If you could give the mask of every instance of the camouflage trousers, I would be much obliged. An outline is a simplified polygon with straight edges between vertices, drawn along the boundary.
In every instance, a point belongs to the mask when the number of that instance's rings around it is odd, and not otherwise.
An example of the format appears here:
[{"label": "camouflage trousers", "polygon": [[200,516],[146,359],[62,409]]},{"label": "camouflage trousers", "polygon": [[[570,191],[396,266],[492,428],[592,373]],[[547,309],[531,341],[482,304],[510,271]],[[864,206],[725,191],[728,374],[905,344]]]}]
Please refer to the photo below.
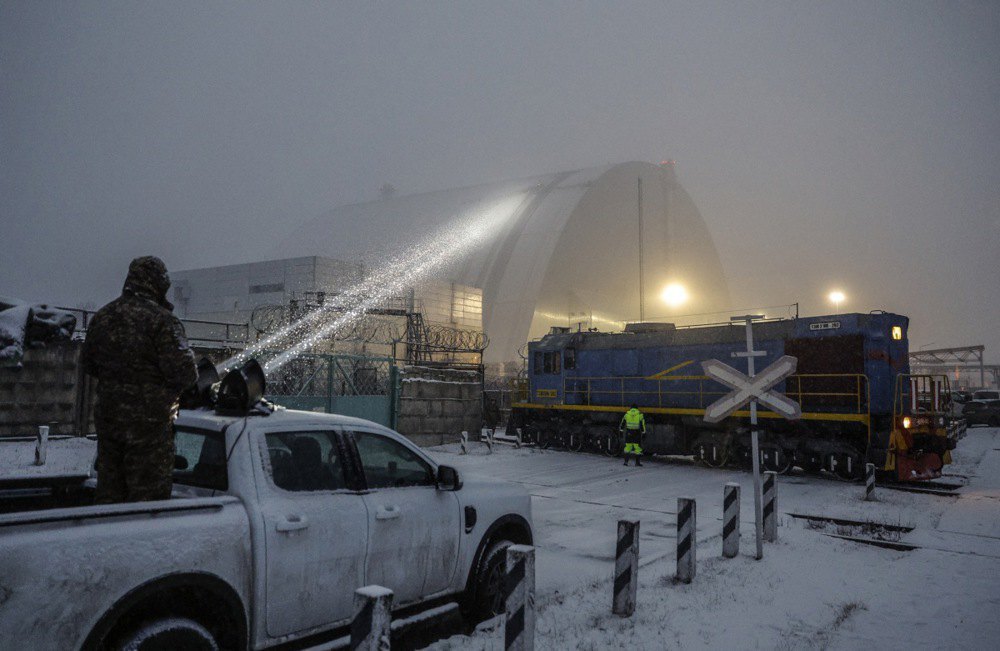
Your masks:
[{"label": "camouflage trousers", "polygon": [[134,420],[127,423],[117,422],[113,419],[97,419],[96,426],[98,438],[96,503],[101,504],[169,499],[172,487],[172,475],[175,459],[175,448],[173,430],[170,422],[142,420]]}]

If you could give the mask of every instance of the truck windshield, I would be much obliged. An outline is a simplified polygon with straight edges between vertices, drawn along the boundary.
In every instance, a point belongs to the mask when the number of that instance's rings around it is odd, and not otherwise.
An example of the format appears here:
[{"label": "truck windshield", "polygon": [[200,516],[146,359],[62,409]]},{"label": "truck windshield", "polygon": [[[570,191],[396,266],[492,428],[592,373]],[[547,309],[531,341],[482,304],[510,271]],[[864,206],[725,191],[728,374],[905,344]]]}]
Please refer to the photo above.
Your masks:
[{"label": "truck windshield", "polygon": [[172,479],[176,483],[216,490],[228,490],[226,455],[223,434],[217,431],[175,427],[176,460]]}]

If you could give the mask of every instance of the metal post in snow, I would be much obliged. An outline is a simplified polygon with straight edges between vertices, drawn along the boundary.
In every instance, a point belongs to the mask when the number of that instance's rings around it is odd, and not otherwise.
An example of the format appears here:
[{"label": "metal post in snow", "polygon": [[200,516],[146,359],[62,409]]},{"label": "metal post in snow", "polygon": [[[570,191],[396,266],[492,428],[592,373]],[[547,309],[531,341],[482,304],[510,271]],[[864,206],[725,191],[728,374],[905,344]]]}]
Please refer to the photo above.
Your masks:
[{"label": "metal post in snow", "polygon": [[521,448],[523,443],[522,432],[522,428],[515,428],[516,437],[515,446],[517,448]]},{"label": "metal post in snow", "polygon": [[724,490],[723,546],[723,556],[727,558],[734,558],[739,554],[740,533],[739,523],[740,511],[740,498],[741,486],[736,483],[726,483]]},{"label": "metal post in snow", "polygon": [[685,583],[690,583],[695,576],[696,568],[696,504],[693,498],[678,498],[677,528],[677,579]]},{"label": "metal post in snow", "polygon": [[773,471],[764,472],[763,491],[763,501],[764,539],[768,542],[775,542],[777,538],[776,486],[776,479],[777,473]]},{"label": "metal post in snow", "polygon": [[525,545],[513,545],[507,548],[505,587],[506,598],[505,633],[505,651],[532,651],[534,646],[535,610],[535,562],[534,547]]},{"label": "metal post in snow", "polygon": [[35,465],[38,466],[45,465],[46,461],[49,432],[49,426],[42,425],[38,427],[38,431],[36,440],[35,457]]},{"label": "metal post in snow", "polygon": [[[760,457],[759,446],[759,439],[757,427],[757,399],[749,401],[751,428],[751,442],[754,485],[756,559],[760,560],[763,556],[763,513],[761,499]],[[753,337],[752,324],[753,320],[763,318],[763,315],[746,315],[741,317],[732,317],[734,321],[744,320],[746,325],[746,341],[747,351],[743,353],[732,353],[737,357],[746,357],[748,366],[748,377],[752,379],[755,375],[755,368],[754,357],[766,355],[765,351],[755,351],[753,345]]]},{"label": "metal post in snow", "polygon": [[864,499],[868,501],[872,500],[875,484],[875,465],[871,463],[867,463],[865,473],[865,492]]},{"label": "metal post in snow", "polygon": [[639,521],[618,520],[615,568],[613,587],[613,614],[625,617],[629,617],[634,613],[636,604],[638,559],[639,553]]},{"label": "metal post in snow", "polygon": [[467,454],[468,452],[467,446],[468,442],[468,431],[461,431],[461,454]]},{"label": "metal post in snow", "polygon": [[486,443],[490,454],[492,454],[493,450],[494,441],[493,434],[493,429],[487,431],[486,439]]},{"label": "metal post in snow", "polygon": [[375,584],[356,589],[354,603],[354,617],[351,624],[350,637],[350,650],[355,651],[386,651],[390,648],[391,632],[391,615],[393,591]]}]

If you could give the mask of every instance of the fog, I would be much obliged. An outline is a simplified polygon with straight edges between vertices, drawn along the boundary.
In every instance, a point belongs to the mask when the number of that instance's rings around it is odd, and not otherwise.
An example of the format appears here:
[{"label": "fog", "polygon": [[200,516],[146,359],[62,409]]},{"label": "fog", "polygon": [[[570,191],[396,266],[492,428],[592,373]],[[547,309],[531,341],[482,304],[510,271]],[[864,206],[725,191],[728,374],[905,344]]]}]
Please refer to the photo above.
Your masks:
[{"label": "fog", "polygon": [[800,302],[805,315],[832,310],[825,297],[832,288],[845,291],[844,311],[892,310],[911,316],[911,348],[986,344],[988,361],[1000,362],[1000,74],[1000,5],[994,2],[688,3],[644,2],[448,3],[97,3],[1,2],[0,11],[0,294],[65,305],[100,304],[117,294],[131,257],[156,253],[175,269],[268,259],[289,231],[338,205],[373,200],[384,182],[407,194],[632,160],[676,160],[677,176],[702,213],[720,253],[735,308]]}]

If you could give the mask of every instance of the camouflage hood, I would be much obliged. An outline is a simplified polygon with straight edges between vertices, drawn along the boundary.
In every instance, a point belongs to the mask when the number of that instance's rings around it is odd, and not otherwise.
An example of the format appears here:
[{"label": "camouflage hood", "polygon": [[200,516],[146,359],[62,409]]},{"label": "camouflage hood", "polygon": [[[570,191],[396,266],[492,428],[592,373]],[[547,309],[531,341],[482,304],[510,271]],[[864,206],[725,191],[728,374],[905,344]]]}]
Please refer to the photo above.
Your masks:
[{"label": "camouflage hood", "polygon": [[174,306],[167,299],[167,292],[170,286],[170,282],[166,267],[162,260],[154,256],[144,256],[134,259],[130,264],[128,274],[123,289],[123,294],[146,298],[172,311]]}]

